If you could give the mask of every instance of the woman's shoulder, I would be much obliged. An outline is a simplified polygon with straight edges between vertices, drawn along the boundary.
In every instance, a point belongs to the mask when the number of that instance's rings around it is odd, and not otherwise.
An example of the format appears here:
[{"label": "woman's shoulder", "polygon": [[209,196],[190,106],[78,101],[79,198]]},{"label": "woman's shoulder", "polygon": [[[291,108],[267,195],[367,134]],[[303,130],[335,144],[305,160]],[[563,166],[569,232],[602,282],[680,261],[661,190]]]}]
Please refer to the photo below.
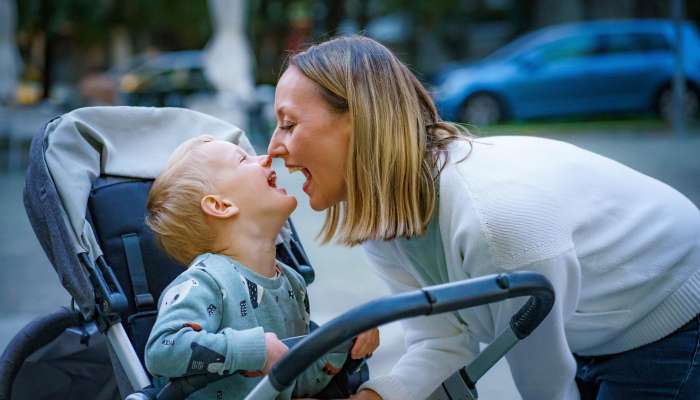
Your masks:
[{"label": "woman's shoulder", "polygon": [[522,153],[542,146],[546,147],[552,145],[545,139],[518,137],[491,137],[482,139],[474,139],[468,144],[454,143],[450,149],[450,160],[443,170],[440,180],[440,223],[449,238],[469,237],[473,240],[479,238],[484,241],[500,265],[514,265],[541,258],[570,247],[570,227],[568,223],[567,208],[562,195],[549,181],[550,177],[534,168]]}]

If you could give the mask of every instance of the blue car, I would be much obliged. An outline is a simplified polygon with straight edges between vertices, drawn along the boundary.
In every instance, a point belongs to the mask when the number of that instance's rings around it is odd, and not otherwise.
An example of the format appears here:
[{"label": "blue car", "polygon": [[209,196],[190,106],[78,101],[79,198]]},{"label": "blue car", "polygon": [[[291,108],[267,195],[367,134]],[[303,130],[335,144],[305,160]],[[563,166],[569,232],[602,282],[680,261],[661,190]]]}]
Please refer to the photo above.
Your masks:
[{"label": "blue car", "polygon": [[[524,35],[477,63],[454,65],[439,74],[435,82],[435,101],[444,119],[484,125],[508,119],[524,119],[568,116],[572,115],[641,112],[655,112],[668,119],[672,111],[672,86],[675,62],[674,56],[675,34],[673,22],[664,20],[620,20],[576,23],[552,26]],[[686,77],[687,87],[684,103],[686,115],[695,116],[700,108],[700,38],[694,25],[686,22],[682,26],[683,68]]]}]

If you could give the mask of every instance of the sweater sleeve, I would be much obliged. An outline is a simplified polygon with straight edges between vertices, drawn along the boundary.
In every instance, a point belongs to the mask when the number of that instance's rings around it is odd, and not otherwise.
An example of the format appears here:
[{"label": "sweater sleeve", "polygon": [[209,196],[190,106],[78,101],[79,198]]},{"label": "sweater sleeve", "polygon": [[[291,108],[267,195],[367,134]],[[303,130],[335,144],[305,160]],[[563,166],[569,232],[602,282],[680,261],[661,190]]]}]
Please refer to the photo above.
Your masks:
[{"label": "sweater sleeve", "polygon": [[[548,315],[532,334],[517,344],[506,355],[515,384],[524,400],[547,399],[579,400],[579,393],[575,382],[576,364],[566,339],[564,322],[573,314],[578,295],[579,277],[578,259],[573,249],[553,257],[518,267],[517,270],[531,271],[541,273],[551,281],[555,292],[555,302],[552,309]],[[497,332],[502,332],[508,325],[512,317],[527,300],[521,297],[489,305]]]},{"label": "sweater sleeve", "polygon": [[221,329],[222,296],[220,287],[211,275],[202,269],[191,267],[174,281],[161,297],[158,317],[147,342],[145,352],[145,361],[147,368],[153,375],[173,377],[202,373],[232,373],[240,370],[255,371],[263,369],[266,358],[266,351],[263,328],[259,327],[243,330],[236,330],[229,327]]},{"label": "sweater sleeve", "polygon": [[[366,388],[375,391],[385,400],[425,399],[446,379],[456,371],[464,366],[478,354],[478,343],[470,338],[465,327],[459,327],[457,321],[451,319],[452,315],[447,313],[437,315],[407,319],[401,321],[404,330],[407,350],[394,367],[389,375],[373,378],[363,384],[360,389]],[[417,289],[421,286],[409,273],[396,263],[396,258],[372,249],[367,244],[364,247],[369,259],[393,294]]]}]

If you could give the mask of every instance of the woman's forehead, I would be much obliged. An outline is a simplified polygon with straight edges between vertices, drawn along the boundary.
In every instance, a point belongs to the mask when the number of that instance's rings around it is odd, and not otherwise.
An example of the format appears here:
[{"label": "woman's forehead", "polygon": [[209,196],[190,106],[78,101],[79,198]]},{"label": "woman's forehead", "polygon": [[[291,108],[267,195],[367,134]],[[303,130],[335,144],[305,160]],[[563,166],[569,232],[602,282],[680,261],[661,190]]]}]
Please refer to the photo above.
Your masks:
[{"label": "woman's forehead", "polygon": [[322,100],[316,84],[304,75],[297,68],[292,66],[286,70],[277,84],[275,96],[275,110],[278,115],[294,114],[302,107],[309,107],[317,104],[322,106]]}]

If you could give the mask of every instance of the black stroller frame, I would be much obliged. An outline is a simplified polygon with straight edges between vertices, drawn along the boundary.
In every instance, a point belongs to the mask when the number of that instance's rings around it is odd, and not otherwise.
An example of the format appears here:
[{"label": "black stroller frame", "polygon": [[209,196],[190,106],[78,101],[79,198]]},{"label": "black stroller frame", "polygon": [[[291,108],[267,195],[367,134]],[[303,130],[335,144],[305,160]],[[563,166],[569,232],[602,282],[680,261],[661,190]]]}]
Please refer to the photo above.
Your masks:
[{"label": "black stroller frame", "polygon": [[[33,321],[13,339],[0,360],[0,400],[11,398],[13,383],[26,359],[37,350],[49,344],[72,327],[81,326],[80,343],[86,345],[90,337],[85,326],[92,326],[105,335],[121,397],[129,399],[185,399],[187,395],[224,376],[215,374],[187,376],[173,379],[162,390],[156,390],[143,364],[143,348],[156,314],[157,295],[183,269],[156,249],[152,235],[143,222],[146,195],[152,181],[175,146],[187,138],[203,133],[236,143],[250,152],[254,151],[241,130],[223,121],[185,109],[126,107],[96,107],[76,110],[52,120],[33,140],[25,191],[25,207],[38,239],[66,289],[74,299],[75,307]],[[296,377],[322,355],[332,351],[347,352],[354,336],[368,329],[405,318],[448,312],[516,297],[530,296],[529,300],[513,317],[509,327],[474,360],[447,380],[430,396],[431,400],[477,398],[475,383],[519,341],[528,336],[548,314],[555,300],[551,284],[541,275],[528,272],[516,272],[439,285],[375,300],[350,310],[311,332],[307,337],[289,339],[290,352],[272,368],[246,399],[271,399],[292,384]],[[277,257],[297,270],[309,284],[314,280],[314,272],[290,220],[278,238]],[[348,396],[369,376],[366,363],[347,361],[342,372],[327,390],[327,396]],[[123,211],[104,214],[96,211],[101,207]],[[156,153],[143,141],[159,145],[162,151]],[[157,130],[162,136],[154,138],[144,135]],[[149,160],[136,166],[130,158]]]}]

